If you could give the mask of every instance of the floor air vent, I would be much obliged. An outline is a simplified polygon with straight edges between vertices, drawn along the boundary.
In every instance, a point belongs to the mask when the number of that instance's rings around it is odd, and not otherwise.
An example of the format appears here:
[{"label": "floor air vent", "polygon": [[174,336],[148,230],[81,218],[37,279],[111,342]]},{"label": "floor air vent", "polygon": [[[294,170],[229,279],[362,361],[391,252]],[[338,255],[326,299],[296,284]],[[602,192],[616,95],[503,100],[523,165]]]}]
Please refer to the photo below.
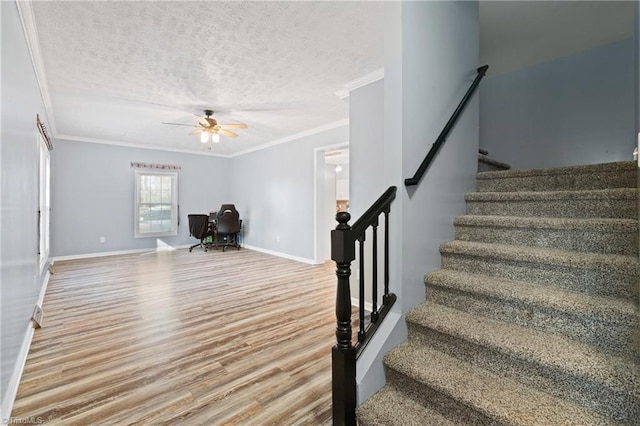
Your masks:
[{"label": "floor air vent", "polygon": [[36,329],[41,328],[43,323],[43,311],[41,307],[37,305],[35,305],[33,314],[31,319]]}]

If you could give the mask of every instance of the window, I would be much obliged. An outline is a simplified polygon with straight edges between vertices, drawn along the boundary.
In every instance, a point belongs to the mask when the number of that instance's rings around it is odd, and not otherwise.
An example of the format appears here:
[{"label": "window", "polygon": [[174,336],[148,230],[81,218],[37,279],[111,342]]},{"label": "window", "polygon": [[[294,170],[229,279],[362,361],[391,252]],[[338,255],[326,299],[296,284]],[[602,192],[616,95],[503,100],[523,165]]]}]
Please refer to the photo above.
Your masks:
[{"label": "window", "polygon": [[50,152],[45,140],[40,133],[38,134],[39,144],[38,195],[38,201],[39,205],[38,216],[38,258],[41,273],[49,257],[49,248],[50,242],[49,238],[50,218]]},{"label": "window", "polygon": [[177,172],[153,172],[136,170],[135,175],[136,182],[135,221],[135,238],[177,235],[178,213],[177,198]]}]

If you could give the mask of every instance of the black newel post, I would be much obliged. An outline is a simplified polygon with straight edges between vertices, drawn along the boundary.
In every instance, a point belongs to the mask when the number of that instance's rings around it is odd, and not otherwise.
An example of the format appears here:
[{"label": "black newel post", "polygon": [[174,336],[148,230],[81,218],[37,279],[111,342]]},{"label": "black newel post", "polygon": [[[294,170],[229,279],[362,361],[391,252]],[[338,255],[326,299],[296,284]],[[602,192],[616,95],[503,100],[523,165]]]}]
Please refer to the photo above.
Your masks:
[{"label": "black newel post", "polygon": [[341,212],[336,215],[336,219],[339,223],[331,233],[331,250],[332,258],[336,263],[337,286],[336,303],[336,316],[337,320],[336,333],[337,344],[332,348],[332,393],[333,425],[356,425],[355,411],[356,403],[356,373],[355,369],[356,361],[356,351],[352,344],[351,311],[351,300],[349,282],[349,278],[351,274],[351,263],[355,258],[355,241],[351,227],[348,223],[350,219],[350,214],[346,212]]}]

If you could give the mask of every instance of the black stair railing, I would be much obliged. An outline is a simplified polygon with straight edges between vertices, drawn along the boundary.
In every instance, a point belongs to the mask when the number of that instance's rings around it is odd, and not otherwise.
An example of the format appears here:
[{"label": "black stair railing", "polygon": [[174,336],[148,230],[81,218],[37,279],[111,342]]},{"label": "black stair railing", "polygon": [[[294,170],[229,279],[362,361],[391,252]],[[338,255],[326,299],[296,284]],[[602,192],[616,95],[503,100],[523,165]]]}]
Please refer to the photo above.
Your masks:
[{"label": "black stair railing", "polygon": [[477,69],[477,74],[473,82],[449,120],[448,121],[417,170],[413,177],[405,179],[404,184],[407,186],[417,185],[424,175],[441,147],[444,143],[451,130],[456,123],[459,117],[475,92],[478,86],[485,75],[489,67],[487,64]]},{"label": "black stair railing", "polygon": [[[356,361],[359,356],[396,300],[396,295],[389,292],[389,216],[391,203],[395,199],[397,188],[392,185],[374,203],[351,227],[348,223],[351,214],[344,212],[336,214],[337,226],[331,233],[331,246],[332,258],[336,263],[337,286],[336,305],[336,344],[332,350],[332,387],[333,425],[356,425],[355,409],[356,405]],[[355,258],[357,241],[359,251],[359,303],[358,312],[359,326],[356,345],[352,344],[352,309],[349,283],[351,274],[351,263]],[[365,302],[365,236],[368,228],[372,228],[372,267],[371,274],[372,296],[372,308],[369,321],[366,321]],[[384,277],[382,303],[378,308],[378,228],[380,215],[384,215]]]}]

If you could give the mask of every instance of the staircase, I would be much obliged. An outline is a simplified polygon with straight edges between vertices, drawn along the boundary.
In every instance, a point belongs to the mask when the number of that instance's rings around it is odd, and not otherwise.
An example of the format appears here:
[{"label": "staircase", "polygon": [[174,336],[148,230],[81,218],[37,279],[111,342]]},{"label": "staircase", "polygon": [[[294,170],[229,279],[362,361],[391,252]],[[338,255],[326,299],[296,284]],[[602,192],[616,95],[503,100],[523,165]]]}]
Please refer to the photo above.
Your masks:
[{"label": "staircase", "polygon": [[638,203],[637,170],[634,161],[548,169],[478,172],[477,192],[466,196],[468,214],[455,219],[455,241],[441,244],[442,268],[426,275],[427,301],[407,313],[408,340],[384,356],[387,385],[357,409],[359,425],[458,425],[462,424],[571,425],[640,424],[639,321]]}]

